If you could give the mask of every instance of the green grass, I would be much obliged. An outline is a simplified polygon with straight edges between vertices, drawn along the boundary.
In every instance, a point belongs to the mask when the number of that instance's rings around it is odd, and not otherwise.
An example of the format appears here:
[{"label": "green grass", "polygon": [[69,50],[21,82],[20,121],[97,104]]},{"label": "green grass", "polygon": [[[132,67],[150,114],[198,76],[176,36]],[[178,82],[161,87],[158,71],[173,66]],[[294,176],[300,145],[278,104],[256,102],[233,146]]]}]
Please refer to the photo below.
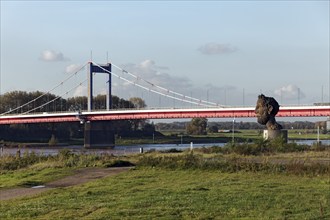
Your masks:
[{"label": "green grass", "polygon": [[[288,130],[288,137],[289,139],[302,140],[308,139],[312,140],[316,140],[317,139],[317,135],[316,130]],[[244,140],[249,139],[253,140],[257,139],[262,138],[263,132],[262,134],[263,131],[257,130],[250,129],[246,130],[242,129],[243,130],[236,130],[240,133],[235,133],[235,138],[243,139]],[[225,137],[230,138],[232,137],[232,133],[216,133],[212,134],[208,134],[207,136],[212,137]],[[320,133],[320,139],[323,140],[328,140],[330,139],[330,135],[328,134],[324,134]]]},{"label": "green grass", "polygon": [[230,173],[222,173],[218,171],[188,170],[173,170],[145,168],[139,168],[116,176],[102,179],[79,186],[52,190],[33,197],[1,202],[0,215],[1,219],[123,219],[265,219],[330,219],[329,200],[329,176],[320,176],[311,178],[303,176],[270,174],[246,172]]},{"label": "green grass", "polygon": [[[308,151],[252,156],[245,156],[237,154],[208,153],[204,152],[162,153],[158,152],[134,155],[127,157],[116,157],[109,155],[75,155],[67,150],[61,151],[58,156],[40,157],[34,154],[25,154],[22,158],[12,157],[0,157],[0,190],[17,186],[29,186],[42,184],[68,175],[78,168],[99,166],[106,167],[122,164],[127,161],[137,164],[137,168],[121,174],[97,180],[81,185],[50,190],[37,195],[5,201],[0,201],[0,219],[177,219],[330,219],[330,168],[325,164],[317,163],[329,158],[329,148],[321,151]],[[283,162],[274,163],[278,159]]]},{"label": "green grass", "polygon": [[[317,138],[317,130],[305,130],[301,129],[303,130],[288,130],[288,137],[291,139],[298,139],[302,140],[307,139],[316,140]],[[320,130],[319,138],[322,140],[329,140],[330,138],[330,134],[323,134]]]},{"label": "green grass", "polygon": [[35,167],[26,168],[14,171],[1,172],[0,177],[0,190],[6,189],[7,188],[11,188],[19,186],[41,185],[46,183],[60,178],[72,174],[74,169],[72,168],[44,168],[40,169],[35,166]]},{"label": "green grass", "polygon": [[[62,149],[57,156],[48,156],[38,155],[34,153],[24,154],[20,157],[12,156],[4,156],[0,157],[0,190],[6,188],[11,188],[19,186],[40,185],[52,181],[71,174],[76,168],[91,167],[107,167],[126,166],[130,165],[127,159],[130,158],[124,156],[120,157],[116,157],[112,155],[104,154],[105,155],[87,154],[73,154],[70,150]],[[137,160],[133,158],[130,161],[134,162]]]},{"label": "green grass", "polygon": [[[148,137],[140,138],[128,138],[116,139],[116,144],[119,145],[149,144],[156,143],[161,144],[174,143],[181,143],[181,138],[180,134],[185,133],[184,130],[175,130],[171,131],[161,131],[166,136],[162,137],[157,137],[153,140],[152,136]],[[225,143],[227,142],[231,142],[232,138],[232,133],[231,132],[227,133],[209,133],[206,135],[183,135],[183,143],[188,143],[192,142],[197,143],[217,143],[221,142]],[[239,132],[234,135],[236,142],[254,141],[262,138],[262,131],[258,130],[248,129],[250,130],[236,130]],[[317,138],[316,130],[288,130],[288,138],[292,140],[304,140],[308,139],[312,140],[316,140]],[[320,134],[320,140],[329,140],[330,136],[329,134]],[[305,133],[308,131],[310,133]]]}]

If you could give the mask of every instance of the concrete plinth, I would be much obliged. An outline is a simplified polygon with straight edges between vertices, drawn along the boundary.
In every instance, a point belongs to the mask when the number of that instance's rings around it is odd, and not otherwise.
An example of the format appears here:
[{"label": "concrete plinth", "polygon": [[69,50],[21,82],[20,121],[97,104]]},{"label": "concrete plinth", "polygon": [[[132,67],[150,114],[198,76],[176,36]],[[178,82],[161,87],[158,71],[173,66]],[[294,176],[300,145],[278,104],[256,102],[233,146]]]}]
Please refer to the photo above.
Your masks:
[{"label": "concrete plinth", "polygon": [[289,131],[281,129],[283,130],[264,130],[263,135],[264,139],[267,140],[272,140],[280,137],[283,138],[285,143],[287,143],[288,139],[288,132]]},{"label": "concrete plinth", "polygon": [[87,148],[109,148],[114,147],[115,143],[115,139],[114,134],[112,123],[109,121],[95,121],[91,122],[85,123],[84,138],[84,147]]}]

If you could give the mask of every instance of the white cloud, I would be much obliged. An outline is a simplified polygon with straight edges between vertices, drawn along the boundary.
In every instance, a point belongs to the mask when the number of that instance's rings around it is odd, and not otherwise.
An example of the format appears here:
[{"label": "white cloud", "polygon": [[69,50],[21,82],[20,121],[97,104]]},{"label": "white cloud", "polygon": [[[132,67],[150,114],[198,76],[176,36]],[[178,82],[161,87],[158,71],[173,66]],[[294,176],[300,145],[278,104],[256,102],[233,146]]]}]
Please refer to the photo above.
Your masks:
[{"label": "white cloud", "polygon": [[144,69],[148,69],[153,68],[153,67],[155,64],[156,63],[152,60],[147,59],[147,60],[142,61],[138,66],[139,66]]},{"label": "white cloud", "polygon": [[212,42],[201,46],[198,49],[202,54],[209,55],[226,54],[231,53],[237,51],[237,48],[229,44],[220,44]]},{"label": "white cloud", "polygon": [[74,92],[73,96],[75,97],[78,96],[87,96],[87,87],[85,86],[79,85],[81,86],[78,86]]},{"label": "white cloud", "polygon": [[65,68],[65,73],[72,74],[76,72],[82,68],[83,66],[80,64],[72,64],[68,66]]},{"label": "white cloud", "polygon": [[[156,62],[152,60],[148,59],[136,64],[130,64],[122,65],[123,69],[138,76],[144,80],[137,80],[125,72],[121,72],[119,75],[131,81],[151,89],[158,91],[162,93],[166,93],[166,91],[160,89],[145,82],[145,80],[153,84],[184,95],[187,96],[191,96],[195,98],[205,100],[209,99],[209,101],[216,102],[220,104],[229,103],[229,98],[233,96],[232,94],[237,90],[235,86],[226,85],[220,86],[212,84],[202,85],[198,84],[194,84],[190,79],[186,77],[182,77],[174,76],[168,73],[169,68],[162,66],[158,66]],[[114,94],[118,94],[123,97],[128,97],[141,96],[149,105],[149,101],[148,99],[153,96],[146,95],[146,91],[132,85],[126,82],[115,80],[119,83],[113,85]],[[161,99],[153,100],[153,104],[157,103],[161,100],[164,100],[164,98]],[[170,93],[167,94],[181,98],[181,96],[177,96]],[[224,96],[225,94],[228,100],[226,103]],[[144,96],[142,95],[144,92]]]},{"label": "white cloud", "polygon": [[306,97],[304,93],[295,85],[291,84],[284,86],[275,90],[274,93],[274,94],[283,98],[283,99],[292,100],[300,98],[301,99]]},{"label": "white cloud", "polygon": [[98,90],[97,94],[102,95],[106,95],[107,93],[107,89],[106,88],[102,88]]},{"label": "white cloud", "polygon": [[[125,65],[124,69],[140,77],[145,80],[150,82],[156,85],[171,89],[176,89],[189,88],[193,87],[191,82],[188,78],[182,77],[177,77],[173,76],[163,71],[170,69],[166,67],[161,67],[156,65],[155,61],[147,59],[138,64],[129,64]],[[142,81],[138,81],[139,84],[144,83],[146,83]],[[144,85],[150,86],[150,84],[146,84]],[[127,76],[129,75],[124,75]]]},{"label": "white cloud", "polygon": [[54,51],[52,50],[46,50],[42,51],[40,56],[40,60],[47,61],[68,61],[69,59],[65,57],[64,57],[63,53]]}]

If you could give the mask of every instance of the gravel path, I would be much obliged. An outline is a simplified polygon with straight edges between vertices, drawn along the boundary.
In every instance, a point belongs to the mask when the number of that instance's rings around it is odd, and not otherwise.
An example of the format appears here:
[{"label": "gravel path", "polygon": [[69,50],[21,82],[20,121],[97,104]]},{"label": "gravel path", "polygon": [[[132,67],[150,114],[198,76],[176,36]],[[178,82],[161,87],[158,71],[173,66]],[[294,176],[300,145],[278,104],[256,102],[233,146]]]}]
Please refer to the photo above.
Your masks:
[{"label": "gravel path", "polygon": [[37,186],[30,188],[22,188],[24,187],[10,189],[0,190],[0,201],[12,199],[20,197],[29,196],[37,194],[51,189],[72,186],[85,183],[93,180],[98,179],[109,176],[115,175],[128,170],[132,167],[119,167],[117,168],[85,168],[76,170],[74,174],[61,179],[50,182],[42,186]]}]

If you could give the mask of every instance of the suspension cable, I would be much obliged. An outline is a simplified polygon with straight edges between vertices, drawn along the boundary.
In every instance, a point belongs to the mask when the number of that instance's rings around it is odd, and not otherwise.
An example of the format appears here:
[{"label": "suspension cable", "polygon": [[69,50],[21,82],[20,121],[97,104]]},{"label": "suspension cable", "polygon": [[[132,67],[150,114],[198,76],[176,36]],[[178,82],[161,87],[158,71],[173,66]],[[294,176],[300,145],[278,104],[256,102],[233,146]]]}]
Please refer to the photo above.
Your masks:
[{"label": "suspension cable", "polygon": [[188,96],[185,95],[171,90],[160,86],[153,83],[138,76],[134,74],[129,72],[129,71],[123,69],[114,64],[110,64],[112,65],[124,73],[126,73],[131,76],[135,78],[137,80],[139,80],[143,81],[148,84],[152,86],[162,90],[168,93],[174,94],[175,95],[180,96],[185,99],[190,99],[195,101],[212,105],[216,106],[220,106],[216,103],[203,100]]},{"label": "suspension cable", "polygon": [[163,96],[177,100],[193,104],[200,105],[207,107],[215,107],[213,106],[204,104],[201,102],[196,102],[183,99],[178,98],[171,95],[162,93],[158,91],[148,88],[139,84],[129,80],[114,73],[93,62],[93,64],[97,66],[104,71],[111,74],[116,77],[130,84],[141,88],[147,91],[155,93],[160,95]]},{"label": "suspension cable", "polygon": [[[129,80],[112,72],[107,70],[101,66],[96,63],[92,63],[97,66],[102,69],[102,70],[111,74],[122,80],[126,81],[130,84],[134,85],[150,92],[151,92],[170,98],[184,102],[192,104],[201,105],[207,107],[213,107],[218,104],[210,102],[209,102],[184,95],[167,89],[156,85],[137,76],[128,72],[128,71],[122,69],[113,64],[111,64],[120,70],[129,74],[130,75],[132,75],[135,79],[144,81],[151,85],[155,87],[163,90],[167,92],[167,93],[171,93],[182,97],[184,98],[179,98],[174,96],[157,91],[153,89],[148,88],[137,83]],[[192,100],[194,101],[187,100],[187,98]],[[203,104],[206,103],[208,104]]]},{"label": "suspension cable", "polygon": [[[155,93],[162,96],[176,100],[188,103],[208,107],[220,106],[216,103],[207,101],[184,95],[180,93],[171,90],[157,85],[134,74],[121,68],[114,64],[110,64],[112,65],[123,73],[126,73],[136,79],[135,82],[127,79],[119,75],[104,68],[95,62],[91,62],[97,66],[104,71],[130,84],[136,86],[145,90],[149,92]],[[30,101],[22,105],[1,114],[0,115],[4,115],[15,111],[26,106],[35,101],[50,93],[62,85],[74,76],[89,64],[88,62],[76,71],[64,80],[62,81],[51,89]],[[80,83],[61,95],[39,106],[27,111],[21,114],[27,114],[43,107],[55,101],[80,86],[89,79],[86,79]],[[137,81],[142,81],[148,84],[152,87],[154,87],[166,92],[166,93],[161,92],[145,86],[139,84]],[[176,97],[172,95],[180,96],[181,98]]]},{"label": "suspension cable", "polygon": [[61,98],[65,95],[66,95],[70,92],[77,88],[86,82],[89,79],[84,79],[86,80],[82,81],[77,85],[73,87],[69,90],[53,99],[35,108],[22,113],[22,115],[25,114],[27,114],[31,112],[41,108],[51,103],[56,101],[57,99]]},{"label": "suspension cable", "polygon": [[8,111],[1,114],[0,113],[0,117],[2,115],[8,114],[19,109],[24,107],[48,94],[64,84],[64,83],[70,79],[83,69],[88,63],[87,63],[81,67],[75,72],[68,77],[57,85],[53,87],[53,88],[42,94],[36,98],[22,105]]}]

